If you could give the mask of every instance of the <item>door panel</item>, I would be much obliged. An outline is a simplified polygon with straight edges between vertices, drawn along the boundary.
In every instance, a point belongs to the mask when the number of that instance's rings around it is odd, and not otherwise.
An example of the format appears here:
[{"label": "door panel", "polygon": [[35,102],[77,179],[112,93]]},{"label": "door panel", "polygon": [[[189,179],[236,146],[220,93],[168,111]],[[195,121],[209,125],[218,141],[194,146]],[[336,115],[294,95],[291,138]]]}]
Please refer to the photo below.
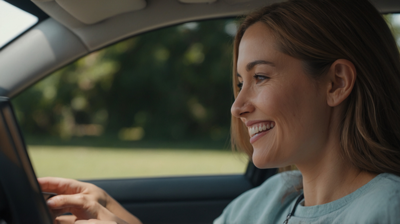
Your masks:
[{"label": "door panel", "polygon": [[223,210],[229,202],[244,192],[254,187],[244,175],[225,175],[223,176],[174,177],[164,178],[121,179],[117,180],[101,180],[89,181],[105,190],[120,203],[130,212],[140,218],[143,223],[210,223],[221,214]]},{"label": "door panel", "polygon": [[229,204],[231,200],[206,200],[204,201],[197,201],[175,202],[162,202],[131,204],[132,203],[124,204],[125,208],[137,216],[144,223],[210,223],[221,214],[224,208]]}]

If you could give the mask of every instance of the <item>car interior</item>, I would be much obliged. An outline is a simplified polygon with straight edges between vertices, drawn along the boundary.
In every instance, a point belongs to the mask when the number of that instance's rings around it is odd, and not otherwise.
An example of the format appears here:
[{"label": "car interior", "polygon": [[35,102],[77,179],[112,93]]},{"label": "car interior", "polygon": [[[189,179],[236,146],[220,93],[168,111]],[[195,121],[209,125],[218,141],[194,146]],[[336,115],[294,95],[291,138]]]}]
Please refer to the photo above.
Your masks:
[{"label": "car interior", "polygon": [[[169,26],[190,22],[223,18],[237,18],[260,7],[282,1],[280,0],[126,0],[110,1],[88,0],[6,0],[4,1],[39,18],[34,25],[0,48],[0,89],[2,117],[0,123],[8,122],[14,123],[14,127],[0,127],[0,155],[2,172],[0,182],[0,218],[3,223],[50,223],[49,215],[37,183],[26,153],[26,147],[17,144],[25,144],[20,133],[9,100],[53,72],[88,54],[133,36]],[[244,174],[173,177],[141,178],[90,180],[90,182],[102,188],[144,223],[210,223],[221,214],[224,208],[235,198],[245,191],[258,186],[269,177],[276,173],[278,169],[258,169],[250,161]],[[400,12],[400,0],[371,0],[381,13],[391,13]],[[27,158],[9,156],[5,154],[9,148]],[[16,165],[19,169],[20,175],[9,175],[11,167]],[[10,135],[9,129],[18,130]],[[9,170],[8,174],[2,170]],[[4,115],[6,109],[8,115]]]}]

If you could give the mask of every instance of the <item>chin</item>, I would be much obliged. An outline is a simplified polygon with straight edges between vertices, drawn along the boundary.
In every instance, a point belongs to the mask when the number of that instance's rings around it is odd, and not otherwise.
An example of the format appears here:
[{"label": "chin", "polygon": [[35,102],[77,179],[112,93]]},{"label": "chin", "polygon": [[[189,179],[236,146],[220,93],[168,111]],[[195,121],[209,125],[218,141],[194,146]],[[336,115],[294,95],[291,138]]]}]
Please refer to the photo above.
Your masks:
[{"label": "chin", "polygon": [[276,168],[281,166],[275,162],[273,161],[270,161],[267,156],[260,156],[254,153],[253,153],[252,157],[252,161],[255,166],[260,169]]},{"label": "chin", "polygon": [[[289,161],[287,160],[290,158],[285,158],[285,156],[280,153],[271,153],[272,152],[279,152],[278,148],[273,147],[268,149],[264,149],[266,148],[260,149],[254,148],[252,156],[252,161],[255,166],[260,169],[278,168],[287,166],[291,165]],[[266,151],[270,152],[270,153],[266,153]]]}]

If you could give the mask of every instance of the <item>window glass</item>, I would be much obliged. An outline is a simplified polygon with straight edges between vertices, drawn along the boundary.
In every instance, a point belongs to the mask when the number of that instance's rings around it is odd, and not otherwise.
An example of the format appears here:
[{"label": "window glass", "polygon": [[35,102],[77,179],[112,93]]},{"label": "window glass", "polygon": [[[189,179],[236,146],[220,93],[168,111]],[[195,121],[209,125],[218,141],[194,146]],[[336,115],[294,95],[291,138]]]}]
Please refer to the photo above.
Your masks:
[{"label": "window glass", "polygon": [[0,0],[0,26],[1,30],[0,41],[0,49],[9,42],[22,33],[37,23],[38,19],[37,17],[18,8],[2,0]]},{"label": "window glass", "polygon": [[394,36],[398,46],[400,49],[400,13],[396,13],[398,14],[388,14],[384,15],[385,18],[387,22],[392,30]]},{"label": "window glass", "polygon": [[248,161],[243,154],[231,152],[229,143],[230,109],[233,100],[231,83],[232,49],[233,37],[236,31],[236,21],[231,19],[212,21],[192,22],[147,33],[131,38],[88,55],[57,71],[28,89],[12,100],[28,146],[28,150],[35,170],[38,176],[57,176],[82,179],[217,174],[243,173]]}]

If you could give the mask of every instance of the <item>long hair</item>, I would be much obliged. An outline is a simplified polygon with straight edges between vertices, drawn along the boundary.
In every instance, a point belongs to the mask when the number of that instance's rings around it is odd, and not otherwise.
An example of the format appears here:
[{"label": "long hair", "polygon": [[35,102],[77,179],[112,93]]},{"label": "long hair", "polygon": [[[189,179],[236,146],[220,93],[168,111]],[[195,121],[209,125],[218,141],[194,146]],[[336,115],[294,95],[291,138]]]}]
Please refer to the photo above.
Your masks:
[{"label": "long hair", "polygon": [[[366,0],[288,0],[290,1],[273,4],[252,13],[246,17],[239,27],[234,43],[233,74],[233,85],[235,99],[238,95],[237,62],[239,45],[245,31],[256,22],[261,22],[267,25],[274,34],[276,38],[279,51],[303,61],[305,72],[312,77],[317,78],[325,75],[332,63],[338,59],[347,59],[353,63],[357,72],[357,76],[354,87],[348,98],[340,126],[341,154],[355,166],[363,170],[375,173],[387,172],[400,175],[400,59],[397,45],[389,28],[385,21],[371,3]],[[249,155],[253,154],[246,128],[239,118],[232,117],[231,125],[232,147],[244,151]]]}]

